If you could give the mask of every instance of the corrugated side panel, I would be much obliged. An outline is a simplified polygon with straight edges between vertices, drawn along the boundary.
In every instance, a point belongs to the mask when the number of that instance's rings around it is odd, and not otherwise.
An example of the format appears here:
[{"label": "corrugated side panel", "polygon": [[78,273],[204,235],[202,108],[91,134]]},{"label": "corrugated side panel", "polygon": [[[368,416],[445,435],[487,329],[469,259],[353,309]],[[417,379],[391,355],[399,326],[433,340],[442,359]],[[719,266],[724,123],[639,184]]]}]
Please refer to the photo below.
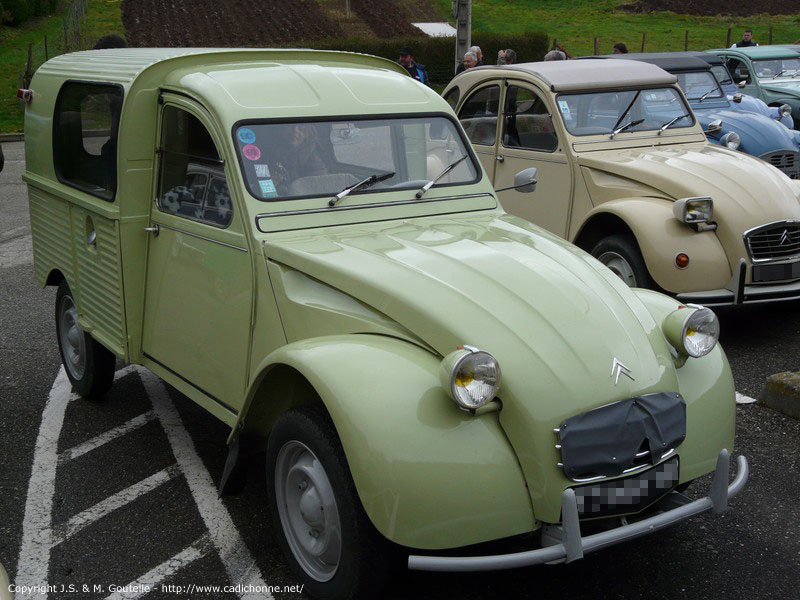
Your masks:
[{"label": "corrugated side panel", "polygon": [[[121,281],[121,267],[119,259],[119,244],[118,221],[108,219],[79,207],[72,206],[72,219],[78,271],[79,286],[78,299],[80,311],[85,323],[95,338],[120,355],[125,355],[125,345]],[[90,229],[86,222],[90,217],[96,232],[96,247],[87,245],[87,235]]]},{"label": "corrugated side panel", "polygon": [[44,285],[48,275],[54,269],[60,270],[71,283],[75,281],[74,275],[70,228],[69,209],[69,204],[29,185],[28,189],[30,217],[33,243],[35,276],[40,285]]}]

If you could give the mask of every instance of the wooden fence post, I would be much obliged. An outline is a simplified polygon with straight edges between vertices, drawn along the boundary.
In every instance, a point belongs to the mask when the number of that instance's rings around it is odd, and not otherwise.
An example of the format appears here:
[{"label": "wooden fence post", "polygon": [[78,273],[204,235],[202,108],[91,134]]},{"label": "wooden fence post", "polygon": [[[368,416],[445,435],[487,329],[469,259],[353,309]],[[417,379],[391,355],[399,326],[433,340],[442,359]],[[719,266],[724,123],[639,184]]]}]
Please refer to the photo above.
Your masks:
[{"label": "wooden fence post", "polygon": [[33,43],[29,43],[28,46],[27,61],[25,73],[24,78],[24,85],[21,87],[28,88],[32,79],[33,71],[32,65],[33,59],[32,60],[33,50]]},{"label": "wooden fence post", "polygon": [[646,32],[643,32],[642,35],[641,52],[643,52],[645,51],[646,39]]},{"label": "wooden fence post", "polygon": [[727,35],[726,39],[725,48],[729,48],[731,45],[731,28],[729,27],[727,31]]},{"label": "wooden fence post", "polygon": [[557,38],[554,38],[553,40],[553,44],[551,50],[556,50],[557,48]]},{"label": "wooden fence post", "polygon": [[48,38],[46,34],[44,37],[44,45],[45,61],[49,60],[48,43]]},{"label": "wooden fence post", "polygon": [[773,26],[770,26],[769,29],[769,40],[768,44],[771,45],[773,44]]},{"label": "wooden fence post", "polygon": [[63,49],[64,53],[69,53],[68,26],[68,15],[64,15],[63,20],[64,47]]},{"label": "wooden fence post", "polygon": [[594,56],[599,55],[599,39],[598,37],[594,37]]},{"label": "wooden fence post", "polygon": [[689,31],[685,30],[684,50],[684,51],[688,51],[689,37]]}]

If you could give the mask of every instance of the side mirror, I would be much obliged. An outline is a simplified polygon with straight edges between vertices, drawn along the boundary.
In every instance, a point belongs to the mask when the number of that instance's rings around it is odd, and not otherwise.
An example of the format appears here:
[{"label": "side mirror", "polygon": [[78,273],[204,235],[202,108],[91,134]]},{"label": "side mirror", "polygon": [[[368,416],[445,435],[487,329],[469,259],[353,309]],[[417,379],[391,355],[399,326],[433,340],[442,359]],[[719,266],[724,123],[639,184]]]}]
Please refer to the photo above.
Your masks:
[{"label": "side mirror", "polygon": [[743,98],[743,96],[741,93],[737,93],[732,97],[733,102],[738,104],[742,102]]},{"label": "side mirror", "polygon": [[736,85],[740,88],[744,88],[747,84],[747,81],[743,79],[743,80],[738,81]]},{"label": "side mirror", "polygon": [[710,134],[715,134],[722,130],[723,124],[722,119],[718,119],[711,122],[708,127],[703,133]]},{"label": "side mirror", "polygon": [[515,189],[522,193],[529,193],[534,192],[538,182],[537,178],[538,172],[537,168],[532,167],[523,170],[517,173],[514,179],[514,185],[509,187],[504,188],[494,191],[499,192]]}]

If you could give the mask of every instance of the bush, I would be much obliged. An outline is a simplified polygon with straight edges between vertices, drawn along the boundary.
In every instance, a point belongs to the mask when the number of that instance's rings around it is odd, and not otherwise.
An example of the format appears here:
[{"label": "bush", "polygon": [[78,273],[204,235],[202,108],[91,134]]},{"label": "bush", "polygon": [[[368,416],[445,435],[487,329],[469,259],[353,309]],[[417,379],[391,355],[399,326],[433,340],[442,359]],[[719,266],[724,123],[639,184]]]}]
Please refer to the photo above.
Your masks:
[{"label": "bush", "polygon": [[[404,37],[390,39],[368,38],[343,38],[310,42],[309,46],[317,49],[342,50],[370,54],[396,60],[402,47],[408,45],[414,49],[416,60],[425,66],[432,83],[447,83],[454,75],[454,67],[455,37]],[[548,36],[542,32],[529,32],[518,34],[481,34],[473,37],[472,44],[480,46],[484,54],[484,64],[495,64],[498,50],[509,48],[516,50],[518,62],[527,62],[540,61],[549,48]]]},{"label": "bush", "polygon": [[58,0],[2,0],[2,7],[0,10],[4,20],[13,25],[18,25],[33,18],[42,16],[54,13],[58,6]]}]

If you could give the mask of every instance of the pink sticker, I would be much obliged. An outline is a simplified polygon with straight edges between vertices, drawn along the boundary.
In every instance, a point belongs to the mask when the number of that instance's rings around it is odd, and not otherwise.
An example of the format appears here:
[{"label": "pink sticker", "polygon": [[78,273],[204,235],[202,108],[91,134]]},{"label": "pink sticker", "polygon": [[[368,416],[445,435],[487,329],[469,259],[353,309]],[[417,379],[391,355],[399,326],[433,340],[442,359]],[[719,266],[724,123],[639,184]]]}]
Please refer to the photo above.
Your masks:
[{"label": "pink sticker", "polygon": [[261,152],[259,148],[252,144],[248,144],[242,147],[242,151],[243,155],[248,159],[252,161],[258,160],[261,156]]}]

